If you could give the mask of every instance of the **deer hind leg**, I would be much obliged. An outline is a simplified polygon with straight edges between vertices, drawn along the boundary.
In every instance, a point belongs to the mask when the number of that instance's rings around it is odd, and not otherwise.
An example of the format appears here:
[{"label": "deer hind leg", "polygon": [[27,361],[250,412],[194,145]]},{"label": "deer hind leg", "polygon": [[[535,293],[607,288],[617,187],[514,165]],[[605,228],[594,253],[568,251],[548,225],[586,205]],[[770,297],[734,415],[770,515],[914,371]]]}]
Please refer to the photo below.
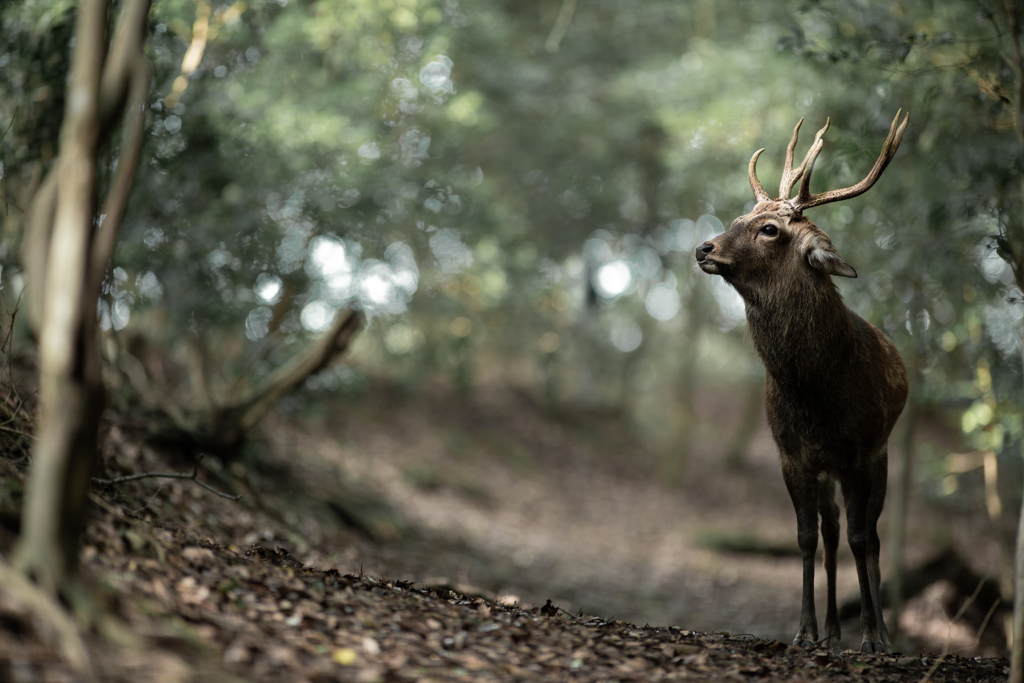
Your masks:
[{"label": "deer hind leg", "polygon": [[880,545],[876,528],[885,494],[885,469],[883,461],[881,482],[878,481],[879,469],[876,461],[869,465],[870,471],[855,473],[843,479],[843,491],[846,502],[849,544],[855,559],[861,596],[861,625],[862,637],[861,650],[867,652],[888,652],[888,637],[882,638],[885,628],[881,613],[878,561]]},{"label": "deer hind leg", "polygon": [[823,645],[830,648],[838,647],[841,635],[836,599],[836,556],[840,533],[839,508],[835,500],[835,480],[830,477],[822,477],[819,481],[819,489],[818,502],[824,551],[824,567],[827,578],[827,604]]},{"label": "deer hind leg", "polygon": [[[880,541],[877,531],[877,523],[883,509],[887,483],[887,446],[884,446],[879,455],[872,463],[870,492],[868,500],[867,517],[868,526],[867,569],[873,609],[876,619],[879,639],[875,643],[875,651],[888,653],[892,652],[882,610],[882,595],[880,589],[880,571],[879,567],[880,549]],[[877,648],[880,642],[881,649]]]},{"label": "deer hind leg", "polygon": [[802,647],[814,647],[818,638],[818,633],[814,601],[814,585],[815,557],[818,539],[818,484],[814,477],[810,477],[793,467],[786,467],[787,458],[783,453],[783,475],[797,515],[798,541],[802,556],[803,568],[802,600],[799,629],[792,644]]}]

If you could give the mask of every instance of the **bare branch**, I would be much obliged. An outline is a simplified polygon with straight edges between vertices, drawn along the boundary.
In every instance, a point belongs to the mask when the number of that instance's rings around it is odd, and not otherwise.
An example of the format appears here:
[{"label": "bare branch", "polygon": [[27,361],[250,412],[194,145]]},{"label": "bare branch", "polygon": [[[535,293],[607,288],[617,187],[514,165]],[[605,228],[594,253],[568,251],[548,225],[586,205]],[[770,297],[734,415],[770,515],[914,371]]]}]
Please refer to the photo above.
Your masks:
[{"label": "bare branch", "polygon": [[568,29],[576,6],[576,0],[564,0],[555,23],[545,43],[545,48],[548,52],[553,53],[559,50],[560,43]]},{"label": "bare branch", "polygon": [[1003,34],[996,20],[994,12],[984,7],[984,13],[992,25],[997,37],[997,52],[1007,65],[1012,69],[1015,67],[1014,63],[1010,57],[1005,51],[1002,46],[1003,40]]},{"label": "bare branch", "polygon": [[296,386],[312,374],[329,365],[342,353],[347,349],[352,338],[361,326],[360,316],[354,311],[350,310],[342,314],[326,334],[318,341],[313,349],[298,358],[292,363],[281,368],[268,379],[265,384],[248,398],[241,401],[229,410],[238,414],[240,426],[243,430],[250,430],[273,405]]},{"label": "bare branch", "polygon": [[0,137],[0,142],[2,142],[8,132],[13,125],[15,119],[17,114],[20,107],[20,104],[15,107],[13,114],[12,112],[11,120],[8,126],[4,131],[4,132]]},{"label": "bare branch", "polygon": [[1002,603],[1002,599],[997,599],[990,607],[976,633],[975,642],[975,646],[980,644],[982,636],[996,610]]},{"label": "bare branch", "polygon": [[[921,683],[925,683],[929,681],[942,663],[949,652],[949,647],[952,635],[952,628],[960,619],[969,607],[974,603],[986,581],[990,578],[986,576],[981,579],[973,594],[966,600],[952,620],[948,620],[948,627],[946,640],[942,652],[929,669],[921,680]],[[986,617],[986,622],[996,607],[995,603],[989,611],[989,616]]]},{"label": "bare branch", "polygon": [[95,288],[100,286],[115,244],[117,232],[140,156],[150,80],[150,70],[144,61],[138,61],[128,73],[131,81],[127,106],[127,117],[114,181],[103,206],[103,219],[93,239],[90,261],[92,270],[89,277],[89,284]]},{"label": "bare branch", "polygon": [[146,33],[146,22],[150,5],[150,0],[131,0],[124,3],[103,70],[100,93],[100,119],[102,128],[110,128],[123,111],[125,100],[134,84],[135,72],[142,63],[143,45]]},{"label": "bare branch", "polygon": [[92,481],[101,484],[110,485],[149,478],[162,478],[191,480],[201,487],[223,498],[231,500],[236,502],[241,499],[241,495],[234,495],[225,493],[199,480],[197,477],[200,461],[203,459],[201,454],[197,459],[192,473],[158,472],[149,472],[117,477],[110,479],[92,478]]}]

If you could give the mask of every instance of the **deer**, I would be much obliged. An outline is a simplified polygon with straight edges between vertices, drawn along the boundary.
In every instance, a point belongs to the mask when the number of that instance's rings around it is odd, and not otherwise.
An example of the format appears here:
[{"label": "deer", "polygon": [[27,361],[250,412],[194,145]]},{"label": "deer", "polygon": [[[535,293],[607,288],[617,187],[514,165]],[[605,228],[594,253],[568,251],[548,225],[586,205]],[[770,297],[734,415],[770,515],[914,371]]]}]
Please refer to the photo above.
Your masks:
[{"label": "deer", "polygon": [[[884,333],[848,308],[831,277],[857,278],[857,272],[840,255],[827,235],[803,214],[806,209],[855,197],[872,188],[896,153],[910,119],[908,113],[899,124],[901,109],[893,120],[877,161],[864,179],[851,187],[811,194],[810,177],[831,119],[818,132],[802,163],[793,169],[794,152],[803,118],[797,123],[787,148],[778,199],[771,199],[756,176],[756,164],[763,148],[752,154],[747,173],[756,201],[752,211],[733,220],[730,229],[697,247],[695,257],[702,272],[723,277],[741,295],[753,344],[766,369],[766,415],[779,454],[783,478],[795,509],[803,572],[800,624],[792,645],[800,647],[838,647],[841,632],[836,602],[836,556],[840,533],[839,508],[835,500],[835,484],[839,482],[846,509],[848,542],[855,560],[861,599],[861,651],[892,654],[882,611],[877,523],[884,504],[887,480],[887,441],[908,397],[907,371],[895,346]],[[814,596],[814,578],[820,514],[827,584],[827,602],[823,638],[819,641]],[[799,191],[790,199],[792,188],[799,179]]]}]

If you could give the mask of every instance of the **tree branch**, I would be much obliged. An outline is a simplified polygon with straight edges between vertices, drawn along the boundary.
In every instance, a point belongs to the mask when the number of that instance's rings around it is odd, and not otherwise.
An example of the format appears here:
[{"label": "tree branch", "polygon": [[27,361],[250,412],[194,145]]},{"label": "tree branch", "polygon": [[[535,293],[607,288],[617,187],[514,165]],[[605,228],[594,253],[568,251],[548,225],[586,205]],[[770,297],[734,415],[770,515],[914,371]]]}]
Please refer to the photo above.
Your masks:
[{"label": "tree branch", "polygon": [[[142,62],[143,48],[146,32],[146,23],[151,0],[131,0],[124,3],[113,38],[102,76],[100,92],[100,121],[103,128],[110,129],[123,110],[126,96],[130,96],[137,70]],[[133,107],[130,101],[129,108]]]},{"label": "tree branch", "polygon": [[568,29],[572,19],[576,5],[576,0],[563,0],[562,6],[557,17],[554,25],[545,43],[545,49],[549,52],[553,53],[559,50],[560,43]]},{"label": "tree branch", "polygon": [[150,70],[144,61],[138,61],[128,73],[131,79],[125,129],[123,133],[115,178],[103,207],[103,219],[93,239],[90,261],[92,270],[89,281],[92,286],[97,287],[101,284],[116,241],[117,232],[140,156],[150,80]]},{"label": "tree branch", "polygon": [[241,499],[241,495],[233,495],[222,492],[203,482],[198,480],[197,476],[200,462],[203,456],[201,454],[197,459],[193,470],[191,474],[185,473],[163,472],[149,472],[137,474],[121,476],[110,479],[92,478],[92,481],[101,484],[110,485],[149,478],[160,478],[181,479],[190,480],[205,489],[219,496],[236,502]]},{"label": "tree branch", "polygon": [[250,430],[276,402],[312,374],[329,365],[342,353],[347,349],[351,339],[361,326],[359,315],[354,310],[348,310],[339,315],[338,319],[328,332],[318,341],[313,349],[277,371],[257,390],[228,410],[237,413],[242,430]]}]

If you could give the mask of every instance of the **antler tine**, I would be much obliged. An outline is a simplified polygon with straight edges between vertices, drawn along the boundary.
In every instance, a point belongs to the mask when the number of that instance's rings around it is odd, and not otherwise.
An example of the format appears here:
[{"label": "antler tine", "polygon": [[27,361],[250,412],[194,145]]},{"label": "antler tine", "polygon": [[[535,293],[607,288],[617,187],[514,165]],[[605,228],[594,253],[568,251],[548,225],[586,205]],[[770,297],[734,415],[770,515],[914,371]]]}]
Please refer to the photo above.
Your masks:
[{"label": "antler tine", "polygon": [[898,123],[903,110],[900,109],[892,121],[889,132],[879,156],[871,170],[865,178],[855,185],[846,188],[829,191],[813,195],[809,194],[809,184],[810,168],[804,178],[798,196],[790,202],[794,208],[800,211],[812,207],[843,200],[855,197],[865,192],[873,186],[894,156],[900,145],[906,128],[909,122],[909,112],[904,117],[902,123]]},{"label": "antler tine", "polygon": [[810,196],[809,189],[810,180],[814,164],[823,146],[823,136],[827,131],[830,126],[830,117],[827,117],[825,124],[816,134],[813,142],[798,170],[802,175],[800,187],[797,197],[791,201],[791,204],[798,209],[803,205],[803,201]]},{"label": "antler tine", "polygon": [[802,165],[798,168],[797,172],[793,172],[792,165],[795,147],[798,140],[799,131],[805,118],[801,118],[796,125],[793,131],[792,137],[787,149],[782,177],[780,184],[779,199],[784,200],[788,199],[794,182],[799,178],[804,166]]},{"label": "antler tine", "polygon": [[749,163],[748,170],[748,177],[751,188],[755,196],[757,202],[771,201],[771,199],[758,179],[756,173],[756,163],[758,158],[765,150],[763,147],[754,153]]}]

